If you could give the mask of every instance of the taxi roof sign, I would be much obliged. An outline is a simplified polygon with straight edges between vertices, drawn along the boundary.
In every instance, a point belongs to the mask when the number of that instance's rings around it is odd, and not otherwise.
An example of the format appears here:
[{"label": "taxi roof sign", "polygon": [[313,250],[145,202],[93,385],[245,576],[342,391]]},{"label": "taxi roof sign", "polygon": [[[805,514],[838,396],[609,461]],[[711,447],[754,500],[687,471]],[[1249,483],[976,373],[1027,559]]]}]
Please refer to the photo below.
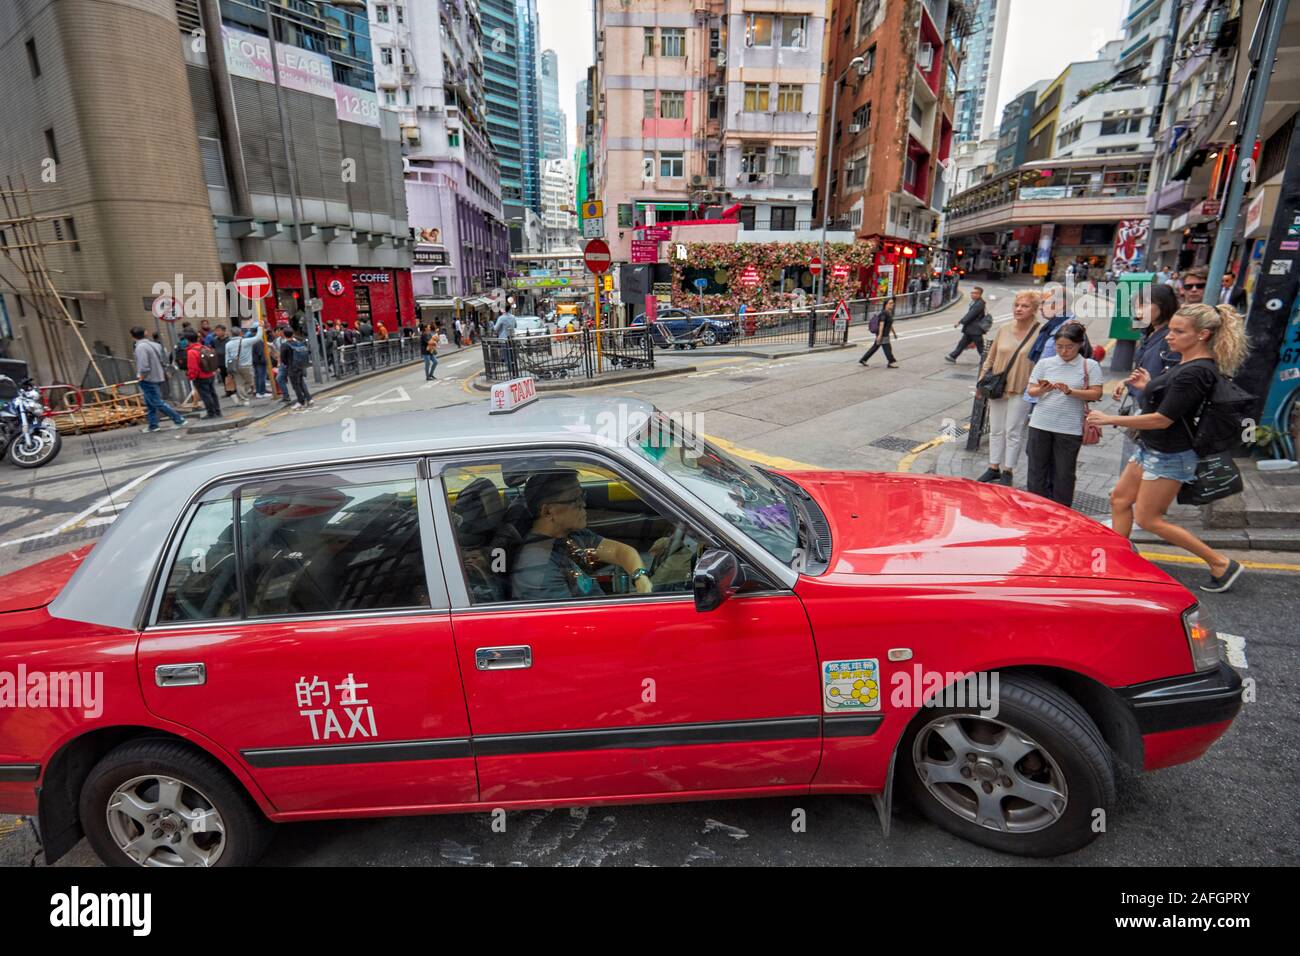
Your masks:
[{"label": "taxi roof sign", "polygon": [[490,414],[508,414],[538,399],[535,380],[532,375],[508,381],[493,384],[490,397]]}]

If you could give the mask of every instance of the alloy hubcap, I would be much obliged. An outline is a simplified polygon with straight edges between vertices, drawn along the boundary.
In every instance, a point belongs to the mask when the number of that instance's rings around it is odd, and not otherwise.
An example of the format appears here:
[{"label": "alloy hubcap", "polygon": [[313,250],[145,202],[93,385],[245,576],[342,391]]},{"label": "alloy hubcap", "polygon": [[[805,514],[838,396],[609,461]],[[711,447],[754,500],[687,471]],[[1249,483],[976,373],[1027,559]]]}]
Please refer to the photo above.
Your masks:
[{"label": "alloy hubcap", "polygon": [[179,866],[207,867],[215,864],[224,852],[227,840],[224,822],[211,801],[197,788],[174,777],[147,775],[133,778],[120,785],[110,797],[107,807],[107,820],[110,833],[120,850],[140,866]]},{"label": "alloy hubcap", "polygon": [[950,715],[933,720],[920,730],[913,745],[914,766],[924,785],[938,803],[961,818],[985,828],[1010,833],[1028,833],[1043,830],[1060,819],[1069,801],[1064,775],[1050,753],[1028,735],[1001,721],[974,715]]}]

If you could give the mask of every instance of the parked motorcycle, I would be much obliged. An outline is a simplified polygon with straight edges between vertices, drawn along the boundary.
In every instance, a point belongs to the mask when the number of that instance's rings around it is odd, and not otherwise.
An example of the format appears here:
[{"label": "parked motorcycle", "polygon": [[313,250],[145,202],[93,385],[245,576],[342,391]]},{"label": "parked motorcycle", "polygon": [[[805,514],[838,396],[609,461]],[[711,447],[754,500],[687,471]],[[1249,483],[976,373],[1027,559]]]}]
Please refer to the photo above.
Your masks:
[{"label": "parked motorcycle", "polygon": [[19,387],[9,376],[0,375],[0,456],[7,454],[8,459],[19,468],[37,468],[53,460],[61,449],[62,439],[54,425],[45,420],[45,408],[39,392],[30,379],[25,379]]}]

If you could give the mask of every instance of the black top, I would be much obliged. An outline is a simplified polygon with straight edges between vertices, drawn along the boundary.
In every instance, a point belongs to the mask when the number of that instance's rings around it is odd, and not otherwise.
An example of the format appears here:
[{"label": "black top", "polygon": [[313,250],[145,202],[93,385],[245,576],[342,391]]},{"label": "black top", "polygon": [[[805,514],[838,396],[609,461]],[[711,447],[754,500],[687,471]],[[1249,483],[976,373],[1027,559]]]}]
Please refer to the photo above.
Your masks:
[{"label": "black top", "polygon": [[972,328],[980,323],[985,318],[986,308],[983,298],[971,302],[967,312],[960,321],[963,333],[971,335],[982,334],[978,328]]},{"label": "black top", "polygon": [[891,309],[883,309],[878,316],[878,336],[886,338],[890,336],[894,322],[894,311]]},{"label": "black top", "polygon": [[1142,410],[1143,414],[1158,413],[1172,419],[1171,425],[1161,430],[1140,431],[1140,441],[1148,448],[1156,452],[1171,453],[1192,450],[1197,418],[1204,402],[1212,394],[1218,379],[1217,366],[1213,359],[1205,358],[1183,362],[1170,368],[1152,379],[1142,396]]}]

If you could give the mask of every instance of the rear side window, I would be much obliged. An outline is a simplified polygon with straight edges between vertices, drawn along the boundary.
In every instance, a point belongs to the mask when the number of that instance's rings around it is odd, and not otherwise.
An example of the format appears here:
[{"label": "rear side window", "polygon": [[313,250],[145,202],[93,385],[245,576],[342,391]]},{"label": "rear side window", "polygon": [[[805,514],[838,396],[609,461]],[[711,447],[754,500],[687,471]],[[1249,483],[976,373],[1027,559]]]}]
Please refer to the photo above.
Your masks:
[{"label": "rear side window", "polygon": [[354,484],[329,475],[287,479],[241,488],[239,501],[244,590],[248,616],[259,616],[429,607],[414,479]]},{"label": "rear side window", "polygon": [[234,540],[234,505],[231,497],[199,504],[185,532],[170,569],[158,616],[159,622],[180,622],[237,618],[240,614]]},{"label": "rear side window", "polygon": [[430,607],[421,539],[416,479],[411,475],[380,481],[394,472],[384,469],[285,478],[241,486],[237,494],[197,505],[171,565],[157,616],[158,623],[201,621],[258,617]]}]

